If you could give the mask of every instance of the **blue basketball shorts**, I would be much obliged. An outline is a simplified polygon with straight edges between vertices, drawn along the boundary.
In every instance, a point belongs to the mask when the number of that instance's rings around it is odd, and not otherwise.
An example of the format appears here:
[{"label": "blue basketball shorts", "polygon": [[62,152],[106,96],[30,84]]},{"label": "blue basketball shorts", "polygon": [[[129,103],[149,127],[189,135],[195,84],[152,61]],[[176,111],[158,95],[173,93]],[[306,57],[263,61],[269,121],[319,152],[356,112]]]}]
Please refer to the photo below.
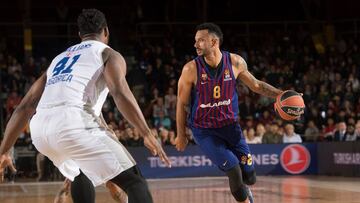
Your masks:
[{"label": "blue basketball shorts", "polygon": [[219,128],[192,128],[193,136],[195,141],[200,147],[207,157],[223,171],[227,171],[234,167],[235,165],[240,164],[242,171],[246,173],[254,171],[254,167],[251,154],[248,146],[246,142],[240,126],[237,122],[234,124],[229,125]]}]

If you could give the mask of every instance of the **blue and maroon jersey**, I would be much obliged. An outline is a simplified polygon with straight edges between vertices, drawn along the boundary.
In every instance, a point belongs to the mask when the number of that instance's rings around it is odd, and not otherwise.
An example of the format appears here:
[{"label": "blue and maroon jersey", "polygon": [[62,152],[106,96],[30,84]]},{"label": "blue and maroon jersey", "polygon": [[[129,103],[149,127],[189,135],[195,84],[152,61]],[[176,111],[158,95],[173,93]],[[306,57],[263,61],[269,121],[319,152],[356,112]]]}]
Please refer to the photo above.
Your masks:
[{"label": "blue and maroon jersey", "polygon": [[195,60],[197,68],[197,79],[196,86],[193,87],[191,95],[191,102],[189,123],[191,127],[200,128],[219,128],[236,122],[238,115],[238,97],[236,89],[236,80],[233,73],[230,55],[229,52],[222,51],[222,60],[219,72],[219,74],[212,77],[210,73],[209,68],[206,64],[203,56],[199,56],[193,60]]}]

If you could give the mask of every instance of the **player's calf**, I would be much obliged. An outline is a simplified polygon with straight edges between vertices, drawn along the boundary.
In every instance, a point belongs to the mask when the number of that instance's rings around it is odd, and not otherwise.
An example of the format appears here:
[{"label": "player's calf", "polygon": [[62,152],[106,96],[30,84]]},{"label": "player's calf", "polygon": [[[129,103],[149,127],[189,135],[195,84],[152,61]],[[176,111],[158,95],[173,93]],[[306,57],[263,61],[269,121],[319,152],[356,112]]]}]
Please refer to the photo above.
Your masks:
[{"label": "player's calf", "polygon": [[233,196],[236,200],[237,201],[241,203],[250,203],[249,198],[249,194],[247,186],[245,185],[243,181],[241,169],[239,165],[236,165],[228,171],[226,173],[229,179],[229,183],[231,192]]},{"label": "player's calf", "polygon": [[112,197],[116,202],[121,203],[127,203],[128,201],[128,199],[126,193],[119,187],[115,184],[110,181],[109,180],[106,184],[106,186],[108,189]]},{"label": "player's calf", "polygon": [[[113,183],[109,181],[105,184],[108,189],[113,199],[118,203],[127,203],[127,197],[126,193]],[[54,203],[64,203],[68,202],[69,198],[70,190],[71,186],[71,182],[69,179],[65,179],[65,180],[61,188],[57,194],[56,195],[54,201]],[[90,194],[92,190],[81,193],[85,195],[89,192]]]},{"label": "player's calf", "polygon": [[129,203],[153,203],[152,197],[145,180],[142,176],[137,166],[134,166],[129,169],[124,171],[110,181],[117,185],[123,190],[127,193]]}]

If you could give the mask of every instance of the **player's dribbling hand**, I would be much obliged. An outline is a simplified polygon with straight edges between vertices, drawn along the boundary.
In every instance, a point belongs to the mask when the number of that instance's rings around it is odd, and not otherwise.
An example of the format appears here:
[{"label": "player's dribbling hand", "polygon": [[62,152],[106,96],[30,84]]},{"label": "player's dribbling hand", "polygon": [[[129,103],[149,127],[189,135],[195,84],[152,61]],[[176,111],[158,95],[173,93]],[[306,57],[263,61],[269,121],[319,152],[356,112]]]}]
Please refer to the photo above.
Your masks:
[{"label": "player's dribbling hand", "polygon": [[171,167],[171,163],[169,159],[161,146],[153,134],[149,134],[151,135],[144,136],[144,145],[149,149],[152,154],[152,155],[156,156],[157,154],[161,160],[163,162],[168,166],[166,167]]},{"label": "player's dribbling hand", "polygon": [[177,136],[175,139],[175,146],[178,151],[184,151],[188,143],[188,141],[187,137],[183,136]]},{"label": "player's dribbling hand", "polygon": [[3,182],[4,180],[4,176],[5,170],[8,166],[9,168],[13,174],[14,173],[16,172],[16,168],[14,167],[13,162],[11,158],[8,154],[4,154],[0,156],[0,182]]}]

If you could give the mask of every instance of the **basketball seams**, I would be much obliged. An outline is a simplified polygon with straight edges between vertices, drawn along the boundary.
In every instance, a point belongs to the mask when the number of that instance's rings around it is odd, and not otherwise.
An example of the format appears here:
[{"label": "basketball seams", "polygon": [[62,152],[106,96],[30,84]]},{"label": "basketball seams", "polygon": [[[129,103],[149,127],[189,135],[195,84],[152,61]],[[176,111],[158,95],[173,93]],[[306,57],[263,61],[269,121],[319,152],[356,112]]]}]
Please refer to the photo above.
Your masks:
[{"label": "basketball seams", "polygon": [[281,109],[282,108],[284,107],[297,108],[302,108],[303,110],[304,106],[298,106],[286,105],[282,105]]},{"label": "basketball seams", "polygon": [[275,103],[275,109],[279,112],[277,113],[286,120],[293,120],[297,118],[299,116],[293,116],[288,114],[283,110],[279,107],[278,103]]},{"label": "basketball seams", "polygon": [[299,93],[296,92],[292,90],[287,90],[282,94],[281,95],[281,99],[282,99],[284,98],[282,97],[287,98],[298,95],[299,97]]},{"label": "basketball seams", "polygon": [[286,120],[293,120],[297,118],[298,118],[298,116],[294,116],[287,114],[280,106],[279,108],[279,103],[277,102],[273,105],[275,106],[275,110],[277,110],[279,115],[281,115],[279,116]]},{"label": "basketball seams", "polygon": [[[291,96],[285,99],[280,101],[281,105],[284,106],[289,106],[286,104],[284,103],[290,102],[288,101],[295,98],[293,97],[300,97],[300,98],[302,97],[298,95],[295,95]],[[297,105],[301,106],[299,105],[304,106],[304,104],[302,100],[298,101],[300,100],[293,100],[294,103],[301,103]]]}]

